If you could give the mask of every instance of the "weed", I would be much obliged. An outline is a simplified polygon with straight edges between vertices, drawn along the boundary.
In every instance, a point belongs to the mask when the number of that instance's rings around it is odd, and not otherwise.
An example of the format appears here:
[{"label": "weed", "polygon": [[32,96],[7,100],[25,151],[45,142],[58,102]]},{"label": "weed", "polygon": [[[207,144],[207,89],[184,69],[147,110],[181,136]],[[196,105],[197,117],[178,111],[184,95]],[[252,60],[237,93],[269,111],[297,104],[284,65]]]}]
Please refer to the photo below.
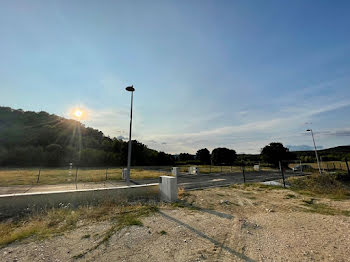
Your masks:
[{"label": "weed", "polygon": [[167,232],[163,230],[159,232],[161,233],[159,234],[163,235],[167,235]]}]

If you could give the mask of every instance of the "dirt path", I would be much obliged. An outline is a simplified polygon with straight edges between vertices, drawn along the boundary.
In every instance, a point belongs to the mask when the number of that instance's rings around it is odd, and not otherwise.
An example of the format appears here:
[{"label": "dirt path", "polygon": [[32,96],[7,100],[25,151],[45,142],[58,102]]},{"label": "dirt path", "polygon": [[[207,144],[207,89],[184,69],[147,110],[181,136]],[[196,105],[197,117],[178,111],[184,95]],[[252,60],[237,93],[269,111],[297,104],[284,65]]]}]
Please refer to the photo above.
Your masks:
[{"label": "dirt path", "polygon": [[[73,258],[92,247],[102,237],[104,232],[109,229],[109,222],[102,222],[91,224],[52,238],[40,241],[33,239],[11,245],[0,250],[2,261],[156,261],[349,261],[350,247],[350,217],[340,213],[350,210],[350,200],[336,201],[319,198],[311,201],[309,197],[297,194],[288,190],[272,190],[264,188],[244,188],[239,186],[235,188],[214,188],[187,193],[183,198],[187,207],[168,205],[160,208],[159,212],[142,220],[144,227],[134,226],[123,229],[112,236],[107,245],[103,245],[79,258]],[[327,215],[321,213],[333,213],[337,215]]]}]

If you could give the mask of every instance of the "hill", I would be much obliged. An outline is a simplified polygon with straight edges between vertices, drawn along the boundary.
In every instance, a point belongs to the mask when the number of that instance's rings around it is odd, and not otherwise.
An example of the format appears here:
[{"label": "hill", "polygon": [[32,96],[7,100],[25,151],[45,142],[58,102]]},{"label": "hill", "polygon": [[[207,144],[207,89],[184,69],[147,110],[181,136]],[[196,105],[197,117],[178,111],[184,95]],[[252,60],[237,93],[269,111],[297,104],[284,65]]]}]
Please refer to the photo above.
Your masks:
[{"label": "hill", "polygon": [[[336,147],[319,150],[318,151],[319,156],[322,157],[323,162],[324,161],[333,161],[344,160],[346,159],[350,160],[350,146],[338,146]],[[305,162],[316,162],[315,153],[312,149],[311,151],[296,151],[292,152],[295,153],[298,158],[299,159]]]},{"label": "hill", "polygon": [[[41,111],[41,112],[24,111],[20,109],[16,110],[8,107],[0,107],[0,166],[58,166],[67,165],[72,162],[81,166],[115,166],[126,165],[127,155],[127,142],[106,136],[101,131],[85,126],[78,121],[64,118],[56,115]],[[134,139],[132,148],[133,154],[132,161],[132,165],[170,165],[173,161],[173,156],[149,148],[145,145],[135,140]]]}]

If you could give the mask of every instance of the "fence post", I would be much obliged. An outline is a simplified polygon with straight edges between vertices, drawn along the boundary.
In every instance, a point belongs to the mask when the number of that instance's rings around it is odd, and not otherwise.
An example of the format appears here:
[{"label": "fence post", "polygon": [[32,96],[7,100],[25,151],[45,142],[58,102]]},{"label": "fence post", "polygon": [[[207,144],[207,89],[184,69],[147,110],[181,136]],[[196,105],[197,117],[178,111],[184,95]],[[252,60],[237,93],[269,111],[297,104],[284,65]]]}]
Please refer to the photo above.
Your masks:
[{"label": "fence post", "polygon": [[284,189],[286,186],[285,187],[285,182],[284,171],[280,160],[279,163],[280,168],[283,181]]},{"label": "fence post", "polygon": [[211,173],[211,163],[210,166],[210,172],[208,173]]},{"label": "fence post", "polygon": [[246,183],[245,171],[244,166],[240,167],[242,168],[242,172],[243,176],[244,184]]},{"label": "fence post", "polygon": [[78,170],[78,166],[76,166],[76,171],[75,178],[76,190],[77,188],[77,180]]},{"label": "fence post", "polygon": [[347,169],[348,175],[350,175],[350,172],[347,158],[345,158],[345,161]]},{"label": "fence post", "polygon": [[221,166],[221,174],[222,172],[222,164]]},{"label": "fence post", "polygon": [[334,161],[333,164],[333,171],[337,170],[336,169]]},{"label": "fence post", "polygon": [[104,180],[107,180],[107,175],[108,169],[107,167],[106,169],[105,175],[106,179]]},{"label": "fence post", "polygon": [[41,170],[41,167],[39,167],[39,170],[37,179],[37,183],[39,183]]}]

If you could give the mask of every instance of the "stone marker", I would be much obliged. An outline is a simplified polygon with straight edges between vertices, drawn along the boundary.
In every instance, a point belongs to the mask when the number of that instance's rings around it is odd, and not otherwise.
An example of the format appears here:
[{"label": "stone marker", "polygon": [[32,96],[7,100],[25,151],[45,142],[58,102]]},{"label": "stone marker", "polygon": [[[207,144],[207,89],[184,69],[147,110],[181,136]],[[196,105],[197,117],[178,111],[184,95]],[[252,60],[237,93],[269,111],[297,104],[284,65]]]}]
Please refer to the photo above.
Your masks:
[{"label": "stone marker", "polygon": [[161,201],[169,202],[173,202],[177,200],[178,194],[177,178],[170,176],[162,176],[158,179],[160,179],[159,184],[160,197]]}]

